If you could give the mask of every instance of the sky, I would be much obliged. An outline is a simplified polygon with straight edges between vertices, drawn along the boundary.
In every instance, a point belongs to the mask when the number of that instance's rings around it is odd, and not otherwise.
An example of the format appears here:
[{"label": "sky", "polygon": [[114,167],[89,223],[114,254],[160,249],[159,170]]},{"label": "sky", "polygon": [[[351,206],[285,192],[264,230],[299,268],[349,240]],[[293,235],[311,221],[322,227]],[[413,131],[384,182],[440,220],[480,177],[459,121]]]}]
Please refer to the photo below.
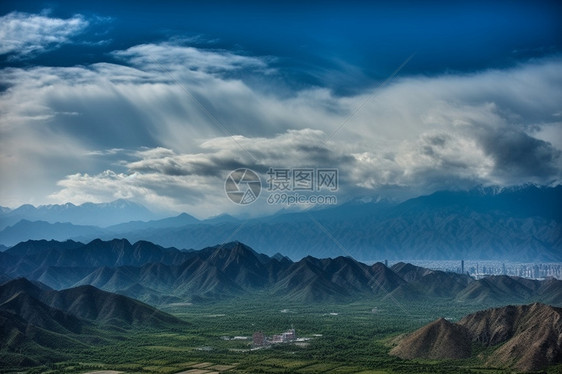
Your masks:
[{"label": "sky", "polygon": [[[294,208],[286,204],[267,204],[268,170],[338,170],[338,190],[315,192],[336,194],[338,203],[360,198],[401,200],[446,189],[469,189],[479,185],[507,187],[524,184],[557,185],[562,179],[562,6],[561,2],[471,1],[324,2],[130,1],[2,1],[0,11],[0,205],[13,208],[28,203],[33,205],[113,201],[124,197],[159,212],[187,212],[201,218],[224,213],[253,216]],[[233,204],[225,192],[225,182],[231,171],[241,168],[255,170],[262,182],[262,194],[252,205]],[[315,205],[307,202],[296,209]]]}]

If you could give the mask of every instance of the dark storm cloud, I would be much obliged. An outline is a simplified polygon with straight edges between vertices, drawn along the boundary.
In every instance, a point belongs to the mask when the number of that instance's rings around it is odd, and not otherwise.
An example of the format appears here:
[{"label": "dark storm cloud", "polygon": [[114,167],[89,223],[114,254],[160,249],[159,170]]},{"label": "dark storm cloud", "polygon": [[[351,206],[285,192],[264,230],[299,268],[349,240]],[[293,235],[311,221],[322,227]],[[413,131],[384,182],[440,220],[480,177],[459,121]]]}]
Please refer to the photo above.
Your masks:
[{"label": "dark storm cloud", "polygon": [[494,168],[497,174],[509,178],[535,179],[538,181],[547,182],[557,176],[560,171],[560,163],[561,151],[554,148],[549,142],[534,138],[521,131],[507,128],[503,128],[498,131],[488,131],[480,135],[479,138],[486,153],[492,157],[495,163]]}]

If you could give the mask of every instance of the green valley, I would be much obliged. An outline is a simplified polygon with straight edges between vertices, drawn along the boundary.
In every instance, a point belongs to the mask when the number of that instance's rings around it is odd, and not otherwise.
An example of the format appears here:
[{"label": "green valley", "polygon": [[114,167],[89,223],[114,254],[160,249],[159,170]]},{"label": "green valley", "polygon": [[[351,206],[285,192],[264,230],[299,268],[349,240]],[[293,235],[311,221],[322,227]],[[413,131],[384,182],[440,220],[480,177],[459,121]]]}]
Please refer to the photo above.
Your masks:
[{"label": "green valley", "polygon": [[[26,373],[82,373],[103,370],[114,370],[129,373],[213,373],[217,372],[244,373],[484,373],[506,373],[511,371],[484,367],[480,360],[473,358],[461,360],[432,361],[426,360],[403,360],[388,354],[397,336],[416,329],[440,317],[455,320],[480,308],[473,306],[446,303],[431,305],[419,303],[397,303],[366,300],[349,304],[312,304],[290,303],[253,297],[199,305],[171,305],[161,309],[188,323],[179,325],[172,323],[158,328],[137,326],[127,329],[97,327],[98,341],[71,347],[66,345],[57,349],[59,361],[29,368]],[[252,349],[252,334],[257,330],[271,336],[293,326],[298,337],[310,338],[305,344],[291,343],[274,345],[261,349]],[[27,346],[19,353],[1,352],[2,372],[22,372],[23,367],[16,367],[17,357],[23,353],[30,359],[48,360],[49,352],[33,351],[34,346]],[[562,367],[552,366],[548,373],[559,372]],[[481,352],[487,355],[493,348]]]}]

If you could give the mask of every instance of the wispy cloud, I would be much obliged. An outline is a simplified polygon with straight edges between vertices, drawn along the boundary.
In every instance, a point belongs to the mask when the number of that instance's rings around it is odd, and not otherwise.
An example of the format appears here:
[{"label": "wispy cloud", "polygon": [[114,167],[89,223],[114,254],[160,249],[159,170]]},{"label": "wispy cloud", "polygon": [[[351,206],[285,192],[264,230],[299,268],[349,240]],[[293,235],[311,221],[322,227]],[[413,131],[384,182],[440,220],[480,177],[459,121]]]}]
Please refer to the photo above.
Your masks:
[{"label": "wispy cloud", "polygon": [[268,62],[272,61],[272,58],[247,56],[231,53],[233,52],[222,50],[208,50],[196,48],[189,46],[184,46],[167,43],[159,44],[145,44],[134,46],[122,51],[117,51],[113,52],[113,56],[145,71],[152,71],[162,74],[181,73],[190,72],[194,78],[194,73],[200,72],[204,74],[220,74],[231,73],[238,70],[251,70],[263,72],[271,72],[274,70],[269,67]]},{"label": "wispy cloud", "polygon": [[12,12],[8,14],[0,17],[0,54],[12,54],[18,58],[23,58],[61,45],[70,41],[71,37],[80,33],[90,24],[82,15],[75,15],[69,19],[54,18],[43,15],[30,14],[19,12]]},{"label": "wispy cloud", "polygon": [[[555,58],[530,62],[506,70],[492,70],[466,74],[402,78],[375,92],[371,90],[355,96],[342,97],[320,87],[278,94],[275,89],[278,76],[267,58],[238,55],[227,51],[201,49],[164,43],[142,45],[115,52],[123,64],[101,63],[79,67],[8,69],[2,70],[2,83],[9,88],[0,95],[2,149],[0,153],[2,175],[9,175],[11,182],[1,185],[4,201],[25,202],[27,196],[42,196],[42,202],[63,202],[106,201],[116,198],[131,198],[155,207],[187,211],[204,216],[238,209],[227,201],[223,189],[225,176],[236,167],[249,167],[263,174],[268,167],[338,167],[341,173],[341,200],[358,195],[391,194],[398,189],[412,195],[447,188],[462,188],[480,184],[548,183],[562,180],[561,138],[562,60]],[[247,76],[269,77],[263,81],[264,88],[247,82]],[[228,134],[201,110],[200,103],[223,124]],[[353,113],[352,118],[333,139],[325,140]],[[187,88],[198,102],[185,93]],[[42,183],[29,184],[32,179]]]}]

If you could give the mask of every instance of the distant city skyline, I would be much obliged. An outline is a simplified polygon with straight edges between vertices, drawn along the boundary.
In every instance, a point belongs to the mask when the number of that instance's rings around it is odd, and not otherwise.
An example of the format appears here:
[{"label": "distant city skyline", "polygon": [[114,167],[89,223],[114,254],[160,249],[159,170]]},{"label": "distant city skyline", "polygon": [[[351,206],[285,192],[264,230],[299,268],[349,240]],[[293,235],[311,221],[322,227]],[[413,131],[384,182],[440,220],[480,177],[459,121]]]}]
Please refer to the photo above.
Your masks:
[{"label": "distant city skyline", "polygon": [[[515,276],[532,279],[545,279],[549,277],[558,279],[562,279],[562,263],[558,262],[522,262],[490,260],[464,260],[464,272],[478,279],[485,276],[496,275],[502,275]],[[462,272],[461,265],[461,260],[456,261],[450,260],[410,260],[406,259],[401,261],[391,261],[390,265],[401,262],[405,262],[430,269],[460,273]]]}]

